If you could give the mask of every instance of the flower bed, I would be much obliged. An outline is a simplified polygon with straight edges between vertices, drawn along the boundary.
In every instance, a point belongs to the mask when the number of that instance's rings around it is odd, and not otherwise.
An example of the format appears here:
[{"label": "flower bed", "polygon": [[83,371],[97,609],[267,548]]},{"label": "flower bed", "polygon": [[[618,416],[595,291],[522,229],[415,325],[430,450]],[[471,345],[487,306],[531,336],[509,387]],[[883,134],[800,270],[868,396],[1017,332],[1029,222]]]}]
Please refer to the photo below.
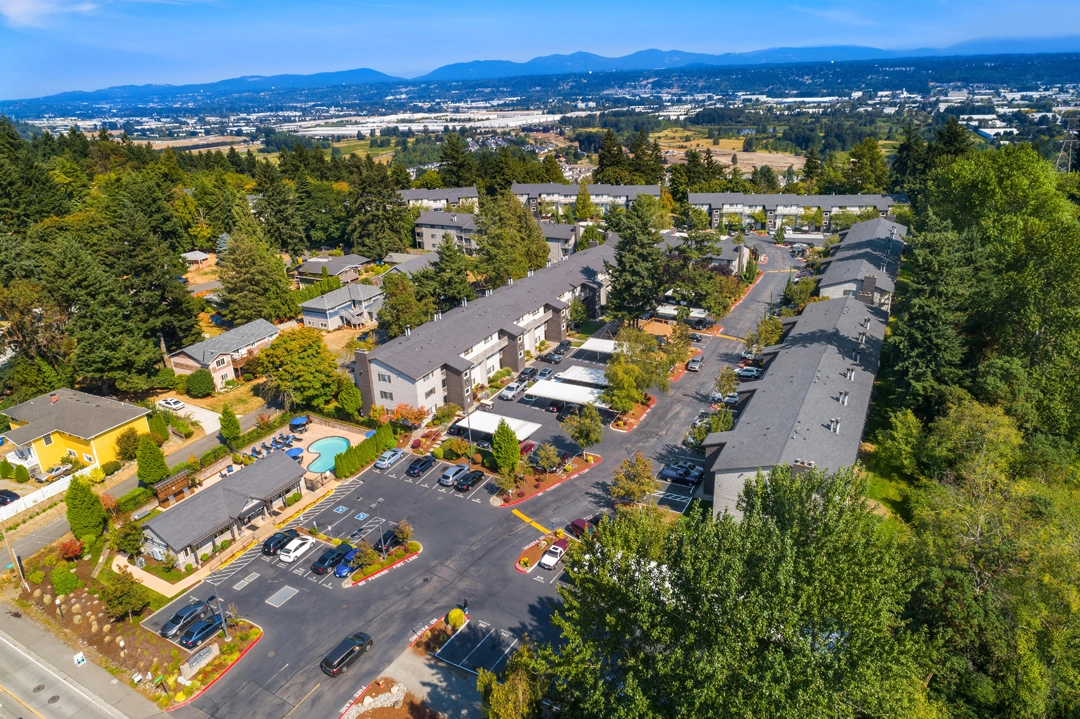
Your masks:
[{"label": "flower bed", "polygon": [[445,643],[453,636],[454,632],[447,623],[445,617],[439,620],[420,635],[411,645],[415,653],[421,656],[438,652]]},{"label": "flower bed", "polygon": [[541,494],[563,482],[597,465],[603,459],[599,455],[586,453],[585,457],[575,455],[567,469],[560,473],[551,472],[540,475],[526,475],[525,482],[515,489],[511,495],[503,494],[503,506],[509,506],[514,505]]},{"label": "flower bed", "polygon": [[649,395],[645,395],[645,402],[637,404],[631,412],[622,414],[614,421],[610,425],[611,429],[618,431],[629,431],[638,426],[648,412],[656,404],[656,397]]},{"label": "flower bed", "polygon": [[423,549],[419,542],[410,541],[406,547],[400,547],[386,557],[386,559],[358,570],[352,576],[351,580],[354,585],[377,574],[377,573],[418,554]]},{"label": "flower bed", "polygon": [[519,555],[514,565],[518,571],[525,573],[531,573],[536,567],[539,561],[548,548],[557,540],[563,538],[566,534],[560,529],[534,542],[526,547]]},{"label": "flower bed", "polygon": [[[210,643],[217,643],[220,651],[207,665],[203,666],[187,685],[180,682],[178,674],[165,676],[165,681],[169,687],[173,702],[178,705],[192,701],[208,689],[219,679],[261,639],[262,631],[260,627],[241,619],[230,630],[230,640],[226,641],[221,633]],[[210,645],[203,645],[200,649]]]}]

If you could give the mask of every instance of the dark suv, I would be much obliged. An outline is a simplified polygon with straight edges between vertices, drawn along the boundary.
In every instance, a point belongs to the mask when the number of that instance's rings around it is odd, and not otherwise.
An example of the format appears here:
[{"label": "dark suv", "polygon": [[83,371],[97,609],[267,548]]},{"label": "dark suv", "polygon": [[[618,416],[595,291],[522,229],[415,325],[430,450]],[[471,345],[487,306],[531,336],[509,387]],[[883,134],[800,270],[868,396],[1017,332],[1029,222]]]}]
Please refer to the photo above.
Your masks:
[{"label": "dark suv", "polygon": [[432,456],[428,455],[417,459],[411,463],[406,471],[406,474],[413,477],[419,477],[435,465],[436,461]]},{"label": "dark suv", "polygon": [[394,529],[388,529],[383,534],[372,546],[375,551],[381,555],[386,555],[390,553],[395,549],[402,544]]},{"label": "dark suv", "polygon": [[515,381],[518,382],[527,382],[533,380],[539,372],[536,368],[529,367],[522,370],[517,377]]},{"label": "dark suv", "polygon": [[291,541],[296,538],[298,534],[296,529],[288,529],[276,533],[264,542],[262,548],[262,553],[267,555],[274,556]]},{"label": "dark suv", "polygon": [[562,340],[558,345],[553,351],[559,355],[563,355],[567,353],[572,347],[572,342],[569,340]]},{"label": "dark suv", "polygon": [[170,639],[180,635],[188,629],[195,622],[205,618],[212,611],[210,603],[216,601],[216,597],[211,596],[208,600],[191,599],[190,603],[176,611],[172,617],[163,625],[159,632],[161,636]]},{"label": "dark suv", "polygon": [[352,549],[352,546],[343,542],[342,544],[325,550],[311,566],[311,570],[316,574],[322,575],[327,573],[334,569]]},{"label": "dark suv", "polygon": [[364,633],[356,633],[344,639],[329,652],[320,664],[320,669],[331,677],[335,677],[346,672],[348,668],[358,657],[371,649],[373,645],[371,637]]}]

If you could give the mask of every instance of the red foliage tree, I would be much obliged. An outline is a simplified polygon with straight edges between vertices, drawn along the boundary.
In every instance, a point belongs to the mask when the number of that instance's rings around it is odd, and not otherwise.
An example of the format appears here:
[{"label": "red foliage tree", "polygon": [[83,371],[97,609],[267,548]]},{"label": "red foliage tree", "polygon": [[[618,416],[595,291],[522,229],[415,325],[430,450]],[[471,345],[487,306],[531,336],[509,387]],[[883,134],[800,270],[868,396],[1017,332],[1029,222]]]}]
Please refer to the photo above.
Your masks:
[{"label": "red foliage tree", "polygon": [[72,539],[64,542],[60,545],[60,554],[65,560],[70,561],[81,557],[83,552],[84,546],[82,542],[76,539]]}]

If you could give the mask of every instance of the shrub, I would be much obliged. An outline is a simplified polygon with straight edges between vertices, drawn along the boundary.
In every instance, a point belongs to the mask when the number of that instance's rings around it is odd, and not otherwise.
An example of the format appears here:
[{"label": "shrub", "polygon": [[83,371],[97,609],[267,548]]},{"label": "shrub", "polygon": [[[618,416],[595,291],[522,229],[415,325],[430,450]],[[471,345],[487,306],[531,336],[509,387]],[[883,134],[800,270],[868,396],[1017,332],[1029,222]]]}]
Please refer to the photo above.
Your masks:
[{"label": "shrub", "polygon": [[250,637],[250,632],[246,631],[242,631],[237,634],[237,638],[238,638],[240,642],[247,642]]},{"label": "shrub", "polygon": [[559,528],[555,530],[555,535],[557,539],[561,539],[565,537],[565,532],[563,529]]},{"label": "shrub", "polygon": [[419,439],[414,439],[411,444],[411,448],[415,450],[420,448],[423,442]]},{"label": "shrub", "polygon": [[190,397],[197,398],[207,397],[213,394],[215,389],[215,385],[213,377],[209,370],[203,369],[199,369],[189,375],[187,381],[187,393]]},{"label": "shrub", "polygon": [[93,484],[99,484],[105,481],[106,475],[103,469],[99,467],[94,467],[87,475],[88,480]]},{"label": "shrub", "polygon": [[218,445],[205,453],[198,459],[202,467],[206,467],[214,463],[220,459],[230,454],[230,450],[226,447],[222,445]]},{"label": "shrub", "polygon": [[410,541],[407,545],[407,549],[408,553],[412,554],[420,551],[421,547],[420,543],[414,541]]},{"label": "shrub", "polygon": [[168,438],[168,424],[164,416],[160,413],[156,413],[151,415],[148,421],[150,432],[164,438]]},{"label": "shrub", "polygon": [[68,594],[74,591],[78,588],[79,581],[76,575],[71,573],[66,564],[59,564],[50,572],[50,580],[56,595],[60,596]]},{"label": "shrub", "polygon": [[444,457],[444,452],[442,447],[437,447],[432,450],[432,455],[438,460],[442,460]]},{"label": "shrub", "polygon": [[122,465],[119,461],[111,461],[103,464],[101,468],[104,472],[106,476],[110,476],[115,473],[120,469]]},{"label": "shrub", "polygon": [[433,422],[440,425],[447,423],[459,412],[461,411],[461,407],[452,403],[442,405],[436,409],[433,418]]},{"label": "shrub", "polygon": [[74,560],[82,556],[84,547],[84,543],[76,539],[72,539],[64,542],[60,545],[60,555],[66,560]]},{"label": "shrub", "polygon": [[117,501],[117,507],[120,512],[133,512],[149,502],[155,496],[151,489],[144,487],[138,487],[121,496]]},{"label": "shrub", "polygon": [[172,388],[175,392],[182,394],[188,394],[188,375],[181,374],[175,376]]},{"label": "shrub", "polygon": [[480,464],[482,461],[482,455],[479,453],[475,453],[472,457],[472,462],[475,464]]},{"label": "shrub", "polygon": [[14,476],[14,466],[5,458],[0,459],[0,478],[9,479]]},{"label": "shrub", "polygon": [[40,570],[35,570],[28,575],[27,578],[30,583],[37,584],[41,584],[45,577],[45,573]]},{"label": "shrub", "polygon": [[221,646],[221,650],[223,654],[230,654],[235,653],[239,651],[239,646],[237,642],[226,642]]},{"label": "shrub", "polygon": [[138,447],[139,437],[137,432],[134,428],[130,427],[119,434],[116,440],[115,445],[116,452],[121,461],[128,462],[135,459]]},{"label": "shrub", "polygon": [[285,502],[286,506],[291,506],[295,504],[300,500],[302,496],[300,492],[295,492],[294,494],[290,495],[285,498]]},{"label": "shrub", "polygon": [[455,632],[463,626],[465,622],[465,615],[462,609],[458,608],[454,608],[449,613],[447,617],[447,623],[451,628]]},{"label": "shrub", "polygon": [[526,568],[530,566],[530,562],[529,558],[525,557],[523,557],[519,560],[519,564],[523,567]]},{"label": "shrub", "polygon": [[219,543],[218,546],[220,550],[224,550],[229,548],[232,544],[232,540],[226,539]]},{"label": "shrub", "polygon": [[44,561],[44,566],[51,567],[57,564],[58,558],[56,555],[51,555],[46,557]]},{"label": "shrub", "polygon": [[17,483],[27,483],[30,479],[29,473],[26,467],[20,464],[21,465],[15,465],[14,472],[14,478]]},{"label": "shrub", "polygon": [[210,557],[209,553],[204,553],[200,555],[200,562],[206,562],[209,558]]}]

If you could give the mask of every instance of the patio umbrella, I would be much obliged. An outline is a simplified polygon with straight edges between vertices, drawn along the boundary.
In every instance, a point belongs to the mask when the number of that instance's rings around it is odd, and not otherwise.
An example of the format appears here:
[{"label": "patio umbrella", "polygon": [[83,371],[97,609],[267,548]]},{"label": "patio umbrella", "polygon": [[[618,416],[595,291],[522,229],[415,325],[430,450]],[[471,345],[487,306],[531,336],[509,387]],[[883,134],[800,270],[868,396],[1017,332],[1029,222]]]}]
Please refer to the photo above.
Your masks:
[{"label": "patio umbrella", "polygon": [[297,459],[302,455],[304,450],[301,448],[298,447],[286,450],[286,455],[291,458]]},{"label": "patio umbrella", "polygon": [[291,420],[290,425],[291,427],[300,426],[308,424],[309,420],[308,416],[300,416],[302,417],[297,417]]}]

